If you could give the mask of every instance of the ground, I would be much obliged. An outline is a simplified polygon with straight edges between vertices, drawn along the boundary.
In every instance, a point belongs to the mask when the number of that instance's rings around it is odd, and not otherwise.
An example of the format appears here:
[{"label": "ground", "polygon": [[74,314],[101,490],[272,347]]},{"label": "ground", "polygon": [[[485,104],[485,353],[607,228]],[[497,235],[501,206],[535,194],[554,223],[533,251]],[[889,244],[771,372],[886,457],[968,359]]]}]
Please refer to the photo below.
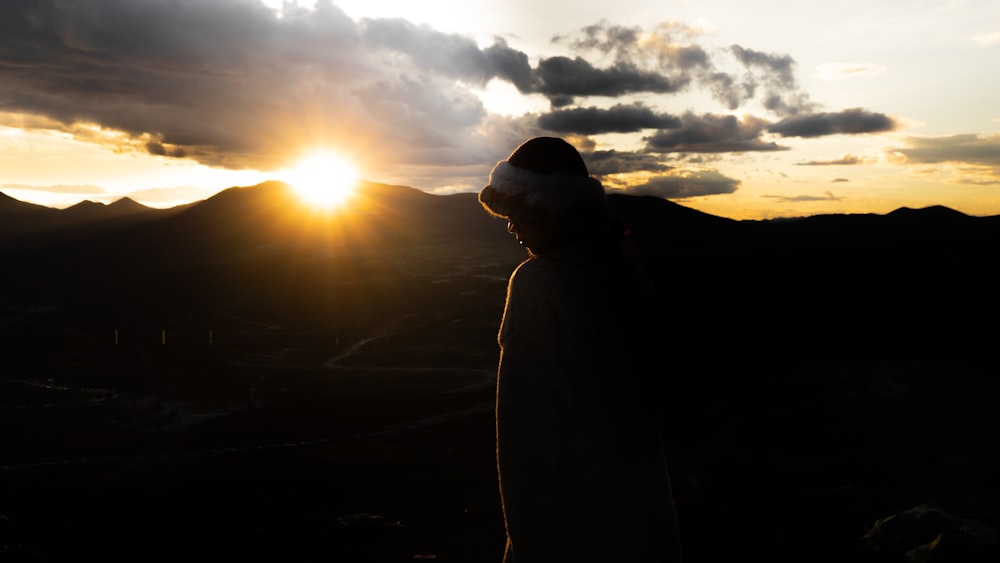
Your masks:
[{"label": "ground", "polygon": [[[504,545],[494,460],[493,375],[487,347],[449,358],[449,366],[416,364],[416,359],[443,353],[418,347],[420,324],[404,323],[331,362],[265,358],[233,367],[230,355],[201,350],[178,359],[152,358],[159,378],[176,378],[175,386],[102,388],[78,365],[33,378],[25,371],[1,381],[0,430],[5,446],[0,471],[0,542],[8,559],[16,561],[175,561],[179,559],[498,562]],[[925,503],[996,528],[1000,520],[999,453],[995,446],[998,381],[989,364],[960,359],[775,363],[741,373],[682,373],[688,380],[666,407],[672,475],[688,561],[720,561],[763,555],[773,561],[856,561],[868,556],[860,538],[880,518]],[[133,362],[124,357],[116,364],[125,377]],[[214,386],[196,382],[226,372]],[[195,389],[210,401],[184,397]]]}]

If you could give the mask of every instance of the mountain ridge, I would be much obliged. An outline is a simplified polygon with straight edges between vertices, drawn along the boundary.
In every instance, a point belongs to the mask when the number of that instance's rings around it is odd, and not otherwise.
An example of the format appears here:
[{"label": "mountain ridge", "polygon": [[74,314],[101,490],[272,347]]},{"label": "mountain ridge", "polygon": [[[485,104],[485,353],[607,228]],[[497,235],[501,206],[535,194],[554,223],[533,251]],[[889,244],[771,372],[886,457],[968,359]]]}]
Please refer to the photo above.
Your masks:
[{"label": "mountain ridge", "polygon": [[[168,208],[155,208],[144,205],[127,196],[122,197],[108,204],[87,200],[83,200],[63,209],[22,201],[0,191],[0,213],[10,213],[28,209],[46,212],[66,212],[72,210],[93,209],[114,210],[116,214],[124,214],[128,212],[174,212],[214,202],[236,191],[280,185],[287,189],[291,189],[281,181],[269,180],[253,186],[234,186],[224,189],[208,198]],[[933,216],[941,220],[950,219],[986,219],[1000,217],[1000,215],[981,216],[968,214],[940,204],[917,208],[902,206],[884,214],[874,213],[829,213],[773,219],[752,219],[736,220],[703,212],[677,204],[695,214],[712,217],[729,222],[756,223],[774,223],[797,222],[810,219],[821,220],[830,218],[885,217],[899,218],[928,217]],[[412,203],[427,198],[447,198],[464,194],[435,195],[408,186],[362,181],[361,186],[367,186],[367,190],[376,192],[376,197],[383,197],[395,193],[397,198],[406,193]],[[624,196],[649,200],[670,201],[653,196],[634,196],[622,192],[613,191],[607,193],[611,199]]]},{"label": "mountain ridge", "polygon": [[[352,212],[325,215],[302,206],[284,184],[229,189],[214,198],[178,209],[77,224],[0,239],[0,352],[4,357],[4,441],[7,447],[5,508],[33,554],[102,553],[109,540],[126,560],[169,543],[180,553],[232,554],[233,545],[262,553],[246,532],[265,528],[276,558],[307,551],[369,560],[378,552],[396,560],[419,552],[450,559],[437,539],[449,534],[465,544],[502,529],[497,510],[493,415],[498,332],[508,278],[526,254],[470,192],[438,197],[401,186],[363,185]],[[781,560],[852,560],[864,522],[929,495],[977,511],[993,485],[996,351],[999,219],[970,217],[939,208],[874,215],[754,222],[723,219],[663,199],[612,194],[608,205],[628,234],[626,242],[659,292],[668,366],[663,410],[679,512],[689,524],[685,549],[712,561],[777,550]],[[370,527],[371,513],[405,517],[405,526]],[[0,232],[5,206],[34,213],[0,197]],[[361,524],[331,526],[361,512]],[[774,527],[791,513],[801,525]]]},{"label": "mountain ridge", "polygon": [[[308,296],[323,296],[326,287],[352,284],[385,293],[379,299],[405,309],[408,290],[391,288],[441,277],[455,267],[501,280],[526,256],[506,232],[504,222],[485,213],[474,193],[434,196],[409,187],[363,182],[347,212],[321,214],[299,202],[285,183],[269,182],[254,186],[229,188],[202,202],[170,210],[144,210],[123,201],[124,215],[9,236],[0,241],[0,257],[13,274],[0,282],[0,309],[29,303],[38,307],[58,306],[95,319],[129,310],[140,316],[197,317],[207,308],[242,310],[242,316],[269,318],[277,324],[296,314],[321,314],[322,308],[308,304]],[[916,210],[903,208],[889,215],[825,215],[790,221],[737,221],[708,214],[659,198],[611,193],[608,206],[629,233],[628,244],[663,295],[670,318],[676,320],[673,337],[693,352],[709,344],[698,340],[700,334],[718,334],[720,322],[733,334],[754,334],[737,346],[746,353],[760,354],[762,340],[782,341],[803,353],[814,352],[825,337],[867,349],[909,346],[908,340],[927,344],[931,334],[918,333],[930,316],[945,324],[973,326],[970,315],[993,315],[998,307],[985,297],[1000,281],[988,258],[1000,250],[1000,220],[974,217],[939,206]],[[950,347],[966,349],[984,341],[985,332],[957,330],[947,337]],[[383,306],[360,298],[350,305],[353,317],[369,315],[362,308]],[[22,209],[24,218],[38,211],[0,198],[3,207]],[[812,329],[794,331],[782,325],[792,318]],[[803,318],[800,303],[809,303],[809,319]],[[94,303],[103,303],[107,312],[94,313]],[[853,327],[852,332],[838,333],[837,324]],[[871,314],[882,320],[858,324]],[[79,209],[107,212],[94,204]]]}]

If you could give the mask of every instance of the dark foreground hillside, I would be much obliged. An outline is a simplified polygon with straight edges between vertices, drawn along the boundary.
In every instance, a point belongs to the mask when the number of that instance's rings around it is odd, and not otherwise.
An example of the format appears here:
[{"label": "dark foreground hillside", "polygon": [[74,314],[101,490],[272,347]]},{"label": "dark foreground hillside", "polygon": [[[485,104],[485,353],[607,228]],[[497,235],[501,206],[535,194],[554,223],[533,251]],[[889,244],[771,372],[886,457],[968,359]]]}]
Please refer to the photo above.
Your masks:
[{"label": "dark foreground hillside", "polygon": [[[508,274],[523,254],[469,194],[438,198],[400,187],[371,185],[351,218],[329,219],[294,210],[279,184],[227,191],[197,206],[167,214],[127,215],[17,234],[11,226],[0,242],[4,267],[0,294],[0,559],[15,561],[158,561],[203,560],[498,562],[504,540],[495,475],[492,410],[497,328]],[[904,210],[885,216],[832,216],[777,223],[741,223],[710,216],[658,199],[615,197],[611,204],[634,233],[630,243],[660,287],[671,323],[672,399],[666,406],[673,476],[688,561],[897,561],[912,547],[940,561],[996,560],[989,533],[1000,526],[998,423],[997,274],[993,269],[1000,233],[994,218],[970,218],[944,209]],[[881,518],[927,504],[942,518],[917,532],[900,517],[877,538],[861,538]]]}]

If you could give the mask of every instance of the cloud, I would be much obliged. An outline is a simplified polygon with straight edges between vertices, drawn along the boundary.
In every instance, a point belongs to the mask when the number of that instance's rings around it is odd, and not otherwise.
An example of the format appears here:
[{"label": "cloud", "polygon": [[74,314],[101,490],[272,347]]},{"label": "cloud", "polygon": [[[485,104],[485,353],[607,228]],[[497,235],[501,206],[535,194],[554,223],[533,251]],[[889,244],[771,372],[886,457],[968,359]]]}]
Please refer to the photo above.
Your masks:
[{"label": "cloud", "polygon": [[857,165],[873,163],[874,159],[873,158],[849,154],[845,154],[837,158],[828,160],[815,160],[796,163],[800,166],[818,166],[841,165]]},{"label": "cloud", "polygon": [[643,34],[641,26],[623,26],[609,24],[606,20],[597,23],[583,27],[576,34],[562,35],[557,34],[553,38],[554,43],[568,43],[571,49],[578,51],[596,50],[605,54],[614,54],[617,59],[625,59],[634,57],[640,40]]},{"label": "cloud", "polygon": [[95,4],[42,0],[32,3],[0,2],[0,111],[38,116],[75,136],[98,130],[106,134],[85,139],[119,151],[140,151],[163,157],[186,158],[217,167],[275,169],[286,165],[306,145],[348,140],[375,160],[399,165],[472,163],[491,154],[491,141],[481,138],[487,111],[466,85],[481,86],[495,77],[510,82],[523,93],[547,95],[556,107],[582,96],[616,96],[639,92],[670,93],[685,84],[623,59],[601,68],[581,57],[547,57],[532,68],[528,56],[498,39],[482,50],[470,37],[444,33],[399,19],[365,19],[355,22],[330,2],[320,2],[314,11],[289,6],[281,16],[257,1],[235,0],[204,2],[109,0]]},{"label": "cloud", "polygon": [[634,152],[611,150],[593,151],[582,154],[592,175],[599,176],[639,172],[665,172],[672,169],[672,166],[663,163],[658,155],[654,155]]},{"label": "cloud", "polygon": [[[795,62],[790,55],[762,52],[736,45],[714,55],[706,48],[693,42],[705,32],[701,28],[677,22],[664,22],[646,33],[642,28],[611,25],[604,21],[585,27],[575,34],[555,37],[555,41],[567,43],[575,51],[587,53],[592,52],[611,57],[619,64],[626,63],[656,69],[669,79],[677,91],[683,91],[694,83],[705,89],[730,110],[735,110],[761,94],[763,106],[779,115],[793,115],[813,108],[808,95],[800,91],[794,76]],[[727,55],[738,65],[739,69],[727,70]]]},{"label": "cloud", "polygon": [[705,73],[701,81],[714,97],[725,105],[726,109],[735,110],[753,98],[757,90],[757,83],[749,77],[740,82],[733,75],[723,72]]},{"label": "cloud", "polygon": [[251,161],[243,155],[256,153],[254,160],[265,157],[261,139],[274,137],[275,124],[294,113],[296,104],[313,101],[301,88],[303,69],[312,65],[314,84],[347,77],[351,58],[330,56],[316,46],[333,47],[327,37],[349,38],[355,24],[330,5],[307,16],[279,19],[261,4],[238,0],[207,2],[131,2],[127,0],[110,0],[97,3],[40,1],[28,3],[8,2],[0,4],[0,79],[4,84],[0,110],[44,115],[63,124],[67,129],[79,124],[97,124],[102,128],[123,132],[127,137],[152,139],[137,145],[153,154],[182,153],[207,164],[238,167]]},{"label": "cloud", "polygon": [[806,93],[800,91],[794,74],[795,62],[791,56],[786,54],[765,53],[733,44],[729,50],[744,67],[752,73],[756,71],[758,75],[751,74],[740,87],[744,91],[755,92],[758,80],[764,87],[764,107],[781,115],[794,115],[812,110],[814,106]]},{"label": "cloud", "polygon": [[778,151],[786,149],[773,142],[766,141],[760,138],[770,123],[762,119],[749,115],[739,118],[733,115],[724,115],[708,114],[698,116],[688,112],[681,119],[681,127],[669,130],[663,130],[645,138],[647,151],[660,153],[681,152],[711,153],[726,152]]},{"label": "cloud", "polygon": [[539,126],[547,130],[558,133],[572,133],[588,135],[606,133],[628,133],[651,129],[677,128],[681,126],[681,121],[678,117],[664,113],[659,113],[638,102],[630,105],[618,104],[608,109],[603,109],[595,107],[577,108],[556,111],[542,115],[538,119]]},{"label": "cloud", "polygon": [[988,135],[963,134],[939,137],[907,137],[906,146],[887,149],[887,154],[891,155],[895,164],[928,165],[921,173],[943,181],[977,185],[995,185],[1000,183],[1000,134]]},{"label": "cloud", "polygon": [[419,26],[403,19],[393,18],[389,19],[363,19],[359,27],[362,40],[369,46],[406,56],[417,67],[434,71],[448,77],[465,80],[481,86],[503,71],[515,76],[523,72],[522,68],[530,68],[526,57],[522,58],[502,41],[497,42],[488,51],[481,50],[471,37],[442,33],[425,24]]},{"label": "cloud", "polygon": [[890,150],[902,152],[910,164],[933,164],[949,162],[963,163],[993,167],[1000,169],[1000,134],[986,135],[963,134],[940,137],[907,137],[905,147],[895,148]]},{"label": "cloud", "polygon": [[378,147],[401,162],[423,158],[426,151],[410,151],[414,137],[438,134],[429,144],[445,152],[461,152],[486,114],[481,103],[462,83],[481,83],[497,73],[517,76],[516,56],[499,43],[482,51],[470,39],[396,21],[364,20],[356,23],[330,2],[319,2],[315,10],[289,9],[281,17],[260,3],[247,0],[217,0],[205,2],[107,0],[98,3],[39,1],[30,3],[0,2],[0,111],[44,115],[67,131],[86,123],[123,134],[102,143],[116,150],[136,150],[228,168],[278,168],[295,158],[305,145],[349,140],[363,148]]},{"label": "cloud", "polygon": [[1000,31],[995,32],[977,35],[972,37],[971,41],[979,47],[983,48],[1000,43]]},{"label": "cloud", "polygon": [[568,105],[578,96],[618,96],[623,94],[649,92],[654,93],[671,93],[680,90],[687,82],[673,80],[655,71],[646,71],[629,62],[617,62],[606,68],[597,68],[581,57],[570,58],[563,55],[541,59],[533,74],[534,79],[530,90],[524,93],[540,93],[548,97],[556,107]]},{"label": "cloud", "polygon": [[711,67],[712,63],[706,50],[699,45],[692,43],[693,39],[703,33],[699,28],[678,22],[665,22],[655,26],[651,32],[646,32],[639,26],[628,27],[608,24],[605,20],[595,24],[584,27],[576,33],[565,36],[556,35],[552,40],[556,43],[567,43],[572,50],[585,53],[592,51],[611,56],[617,61],[641,61],[641,64],[650,64],[666,72],[685,72]]},{"label": "cloud", "polygon": [[[381,179],[429,178],[426,188],[480,184],[489,167],[526,138],[549,131],[568,137],[591,156],[596,175],[635,172],[668,173],[662,185],[711,186],[697,193],[725,193],[739,182],[708,172],[682,174],[663,162],[661,156],[787,150],[766,138],[768,132],[788,137],[889,130],[876,113],[813,114],[809,96],[798,88],[793,57],[737,45],[721,50],[704,45],[701,29],[671,21],[647,29],[598,23],[554,40],[570,49],[570,54],[533,58],[499,38],[484,47],[471,38],[396,18],[352,19],[329,0],[320,0],[312,10],[288,2],[280,14],[257,0],[104,0],[97,2],[34,0],[0,3],[0,116],[19,116],[19,127],[63,132],[76,139],[121,152],[136,152],[233,169],[280,170],[316,144],[342,149]],[[763,117],[689,113],[679,116],[658,109],[666,98],[698,88],[732,111],[754,100],[783,120],[775,124]],[[522,94],[549,100],[550,112],[510,117],[491,114],[475,92],[494,80],[508,81]],[[593,134],[645,132],[645,148],[638,152],[593,151]]]},{"label": "cloud", "polygon": [[0,189],[35,191],[39,191],[66,194],[98,194],[105,193],[104,189],[100,187],[92,185],[68,184],[64,184],[44,186],[39,186],[23,184],[0,184]]},{"label": "cloud", "polygon": [[817,68],[818,74],[821,79],[830,81],[865,76],[874,76],[880,74],[886,70],[884,66],[873,63],[857,62],[850,63],[828,63],[821,65]]},{"label": "cloud", "polygon": [[[584,28],[576,34],[553,37],[554,43],[567,43],[572,50],[578,52],[596,51],[605,55],[613,54],[613,61],[605,67],[597,66],[584,57],[553,56],[541,58],[535,68],[530,68],[527,55],[510,49],[501,39],[486,51],[495,76],[509,81],[521,92],[527,94],[538,93],[548,98],[553,107],[564,107],[573,103],[577,97],[605,96],[610,97],[639,93],[674,93],[684,90],[692,79],[685,69],[689,65],[698,65],[707,63],[707,54],[698,46],[671,47],[672,56],[664,52],[652,53],[649,41],[640,28],[609,25],[605,21]],[[670,68],[668,63],[675,63],[675,68]],[[660,64],[649,64],[657,59]]]},{"label": "cloud", "polygon": [[826,113],[816,113],[789,117],[769,126],[767,130],[785,137],[804,137],[808,138],[839,134],[860,134],[893,131],[898,127],[898,123],[892,118],[882,113],[871,112],[860,108],[852,108],[840,112]]},{"label": "cloud", "polygon": [[[471,92],[450,88],[447,82],[434,77],[412,77],[402,76],[396,79],[383,78],[355,91],[360,97],[360,105],[366,109],[369,115],[375,116],[387,126],[392,125],[393,133],[401,140],[420,144],[421,148],[444,149],[455,141],[448,133],[477,125],[485,116],[485,111],[480,101]],[[413,151],[404,151],[409,155]]]},{"label": "cloud", "polygon": [[521,92],[530,92],[534,89],[532,71],[527,54],[509,47],[505,40],[497,38],[492,45],[484,51],[493,67],[496,76],[504,79],[512,84]]},{"label": "cloud", "polygon": [[795,87],[794,69],[795,62],[788,54],[769,54],[742,47],[734,44],[730,48],[735,57],[748,68],[759,67],[767,69],[773,72],[776,81],[780,83],[782,87],[787,88]]},{"label": "cloud", "polygon": [[178,158],[183,158],[187,154],[185,150],[181,148],[168,149],[162,142],[150,140],[145,144],[146,150],[149,154],[160,156],[168,156]]},{"label": "cloud", "polygon": [[805,195],[793,196],[771,195],[762,195],[761,197],[781,203],[798,203],[824,201],[842,201],[842,196],[837,196],[830,191],[826,191],[821,195]]},{"label": "cloud", "polygon": [[741,181],[726,176],[715,170],[694,171],[690,170],[678,170],[666,174],[653,176],[643,183],[625,188],[626,192],[635,195],[650,195],[670,199],[682,199],[695,197],[734,193],[740,187]]}]

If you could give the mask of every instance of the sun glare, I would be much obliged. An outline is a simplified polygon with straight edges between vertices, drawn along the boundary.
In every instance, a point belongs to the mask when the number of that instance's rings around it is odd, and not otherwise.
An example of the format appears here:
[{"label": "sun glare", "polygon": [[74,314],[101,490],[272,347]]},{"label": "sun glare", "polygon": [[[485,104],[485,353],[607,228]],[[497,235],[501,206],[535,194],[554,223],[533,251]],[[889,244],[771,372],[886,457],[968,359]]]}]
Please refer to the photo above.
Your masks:
[{"label": "sun glare", "polygon": [[317,208],[328,209],[341,205],[351,196],[358,180],[357,171],[353,164],[341,155],[331,152],[324,151],[310,154],[284,173],[283,178],[306,203]]}]

